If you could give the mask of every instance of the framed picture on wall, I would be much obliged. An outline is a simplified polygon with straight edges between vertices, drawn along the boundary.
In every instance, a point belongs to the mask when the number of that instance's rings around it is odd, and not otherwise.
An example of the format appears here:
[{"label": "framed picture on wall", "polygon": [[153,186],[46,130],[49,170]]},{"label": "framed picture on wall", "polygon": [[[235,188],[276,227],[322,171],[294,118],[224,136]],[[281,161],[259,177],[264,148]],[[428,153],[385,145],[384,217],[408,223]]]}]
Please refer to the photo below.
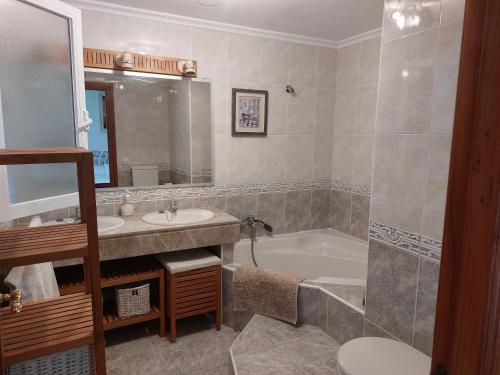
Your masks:
[{"label": "framed picture on wall", "polygon": [[232,92],[232,136],[263,136],[267,135],[268,107],[268,91],[260,90],[237,89],[233,87]]}]

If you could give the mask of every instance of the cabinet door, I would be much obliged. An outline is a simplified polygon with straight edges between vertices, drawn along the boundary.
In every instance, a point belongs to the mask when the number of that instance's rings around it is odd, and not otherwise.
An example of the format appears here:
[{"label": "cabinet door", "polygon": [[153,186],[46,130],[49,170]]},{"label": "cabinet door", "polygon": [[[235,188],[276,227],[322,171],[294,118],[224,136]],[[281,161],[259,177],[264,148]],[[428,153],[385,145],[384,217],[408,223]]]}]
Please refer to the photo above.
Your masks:
[{"label": "cabinet door", "polygon": [[[37,147],[62,147],[87,146],[86,141],[85,101],[83,81],[83,64],[81,40],[81,18],[79,10],[61,2],[53,0],[0,0],[0,50],[2,54],[0,61],[0,148]],[[3,166],[0,172],[0,220],[11,219],[78,204],[75,165],[71,164]]]}]

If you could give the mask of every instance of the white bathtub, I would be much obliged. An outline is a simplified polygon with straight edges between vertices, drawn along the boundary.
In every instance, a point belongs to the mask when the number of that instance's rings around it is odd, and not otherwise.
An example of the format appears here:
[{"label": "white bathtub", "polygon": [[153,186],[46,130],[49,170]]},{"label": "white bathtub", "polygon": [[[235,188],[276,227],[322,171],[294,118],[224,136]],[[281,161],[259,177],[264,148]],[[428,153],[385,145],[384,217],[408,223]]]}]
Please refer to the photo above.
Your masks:
[{"label": "white bathtub", "polygon": [[[254,249],[255,257],[259,267],[285,273],[299,275],[309,280],[324,283],[346,284],[353,285],[366,285],[368,246],[366,242],[330,229],[317,230],[279,235],[268,237],[257,238]],[[250,247],[250,240],[245,239],[236,244],[234,250],[234,264],[253,265]]]}]

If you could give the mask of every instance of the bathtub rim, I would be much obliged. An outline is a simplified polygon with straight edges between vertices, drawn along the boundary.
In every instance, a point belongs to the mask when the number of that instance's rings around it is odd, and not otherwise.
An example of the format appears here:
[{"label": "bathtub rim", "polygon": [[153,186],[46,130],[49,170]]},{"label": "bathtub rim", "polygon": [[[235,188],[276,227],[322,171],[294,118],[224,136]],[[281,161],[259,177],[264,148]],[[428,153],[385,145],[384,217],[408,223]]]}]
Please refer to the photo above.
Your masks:
[{"label": "bathtub rim", "polygon": [[[316,284],[311,280],[305,279],[299,284],[299,288],[302,287],[314,289],[318,289],[319,291],[323,292],[339,301],[348,306],[354,310],[364,315],[366,311],[356,306],[344,299],[326,289],[320,285]],[[233,272],[233,274],[235,270],[240,264],[233,263],[231,264],[224,264],[223,267],[224,268]],[[366,297],[366,286],[365,288],[365,299]]]}]

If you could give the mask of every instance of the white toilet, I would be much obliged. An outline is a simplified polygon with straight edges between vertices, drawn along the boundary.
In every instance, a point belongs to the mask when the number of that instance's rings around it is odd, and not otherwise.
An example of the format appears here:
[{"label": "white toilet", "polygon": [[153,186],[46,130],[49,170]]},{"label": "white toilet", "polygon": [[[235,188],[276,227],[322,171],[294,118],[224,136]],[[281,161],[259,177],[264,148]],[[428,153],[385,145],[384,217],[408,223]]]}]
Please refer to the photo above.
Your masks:
[{"label": "white toilet", "polygon": [[159,181],[158,176],[158,166],[150,165],[144,165],[140,166],[132,166],[132,186],[137,186],[141,187],[146,186],[153,186],[158,185]]},{"label": "white toilet", "polygon": [[339,375],[429,375],[431,366],[431,358],[408,345],[398,341],[384,338],[372,337],[362,337],[350,341],[342,345],[337,354],[337,371]]}]

